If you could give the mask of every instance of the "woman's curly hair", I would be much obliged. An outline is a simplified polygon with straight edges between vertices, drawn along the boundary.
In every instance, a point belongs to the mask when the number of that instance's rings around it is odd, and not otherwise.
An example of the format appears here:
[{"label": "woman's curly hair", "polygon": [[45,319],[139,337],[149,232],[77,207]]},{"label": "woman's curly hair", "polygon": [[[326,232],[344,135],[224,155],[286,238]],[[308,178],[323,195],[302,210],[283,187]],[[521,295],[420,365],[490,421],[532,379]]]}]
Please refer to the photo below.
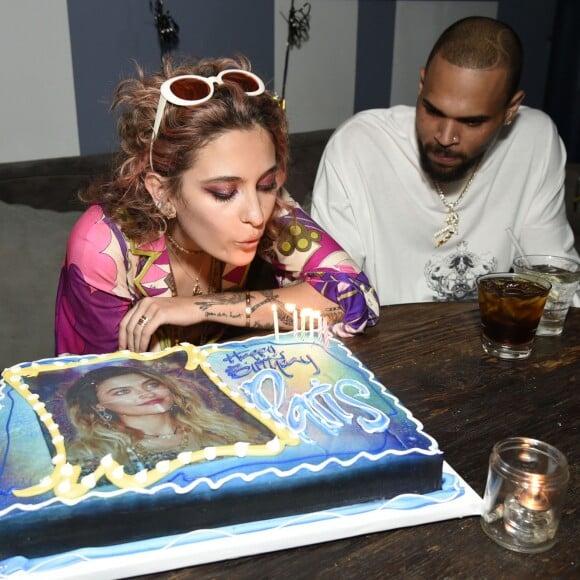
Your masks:
[{"label": "woman's curly hair", "polygon": [[[271,92],[267,91],[261,95],[249,96],[235,83],[215,84],[212,98],[202,104],[190,107],[167,104],[152,151],[153,169],[150,165],[149,155],[155,117],[160,96],[160,87],[167,79],[182,75],[216,76],[221,71],[232,68],[251,70],[250,60],[242,56],[233,58],[205,59],[192,63],[186,61],[178,63],[171,59],[164,59],[162,73],[147,76],[138,64],[136,77],[122,81],[117,88],[111,110],[121,109],[118,125],[120,148],[110,179],[94,183],[80,196],[84,202],[100,204],[106,214],[116,222],[127,237],[139,243],[154,240],[167,229],[166,218],[154,202],[145,187],[145,177],[149,171],[155,171],[165,180],[170,197],[177,198],[180,194],[183,173],[195,163],[198,151],[210,142],[230,130],[262,127],[270,134],[275,148],[277,164],[281,175],[286,176],[289,153],[287,120],[284,112]],[[278,206],[284,205],[278,195]]]}]

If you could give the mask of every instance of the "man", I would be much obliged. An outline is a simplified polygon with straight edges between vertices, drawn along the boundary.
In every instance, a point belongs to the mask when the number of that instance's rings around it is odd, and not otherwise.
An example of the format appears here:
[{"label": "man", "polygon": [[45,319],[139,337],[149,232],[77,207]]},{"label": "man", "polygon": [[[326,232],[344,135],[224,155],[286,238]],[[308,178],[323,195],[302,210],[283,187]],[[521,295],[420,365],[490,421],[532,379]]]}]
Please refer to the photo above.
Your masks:
[{"label": "man", "polygon": [[522,63],[522,48],[516,33],[498,20],[471,16],[450,26],[436,42],[421,73],[416,108],[401,106],[360,112],[337,129],[323,153],[314,188],[312,215],[363,268],[379,295],[381,304],[472,299],[476,298],[476,277],[489,271],[508,271],[517,252],[508,231],[514,235],[527,253],[566,255],[577,258],[572,230],[567,222],[564,203],[565,150],[554,124],[544,112],[520,106],[525,94],[518,88]]}]

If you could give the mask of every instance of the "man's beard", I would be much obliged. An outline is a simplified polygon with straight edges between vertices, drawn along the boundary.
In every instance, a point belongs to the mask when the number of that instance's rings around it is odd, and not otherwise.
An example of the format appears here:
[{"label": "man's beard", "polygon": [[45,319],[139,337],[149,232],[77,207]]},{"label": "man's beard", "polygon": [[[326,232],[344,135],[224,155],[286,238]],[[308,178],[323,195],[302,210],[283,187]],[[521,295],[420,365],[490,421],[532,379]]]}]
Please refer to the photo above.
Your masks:
[{"label": "man's beard", "polygon": [[[418,138],[418,143],[420,159],[420,163],[423,170],[433,181],[445,183],[452,182],[466,176],[470,169],[474,167],[481,157],[481,155],[475,158],[467,159],[463,156],[450,153],[446,148],[435,145],[430,145],[424,146]],[[429,152],[440,154],[446,154],[451,157],[463,160],[459,165],[453,167],[443,168],[432,161],[427,154]]]}]

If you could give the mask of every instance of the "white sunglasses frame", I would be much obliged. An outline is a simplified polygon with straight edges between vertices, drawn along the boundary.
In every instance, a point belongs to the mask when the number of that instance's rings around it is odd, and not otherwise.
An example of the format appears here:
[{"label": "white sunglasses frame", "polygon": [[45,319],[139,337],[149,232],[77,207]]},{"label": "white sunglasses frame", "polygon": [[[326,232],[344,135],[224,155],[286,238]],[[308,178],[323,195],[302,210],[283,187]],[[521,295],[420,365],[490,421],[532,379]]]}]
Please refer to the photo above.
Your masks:
[{"label": "white sunglasses frame", "polygon": [[[167,102],[180,106],[186,107],[199,105],[211,99],[214,93],[214,85],[226,84],[222,77],[233,73],[240,74],[254,81],[258,88],[253,91],[246,91],[247,96],[256,96],[264,93],[266,89],[264,82],[256,75],[249,71],[241,69],[225,69],[216,76],[206,77],[198,75],[183,75],[170,78],[163,83],[160,88],[160,95],[154,123],[150,147],[150,163],[151,169],[153,169],[152,154],[153,144],[157,137],[165,108]],[[204,83],[208,86],[208,94],[203,98],[191,100],[183,99],[174,94],[171,88],[173,83],[183,79],[195,79]]]}]

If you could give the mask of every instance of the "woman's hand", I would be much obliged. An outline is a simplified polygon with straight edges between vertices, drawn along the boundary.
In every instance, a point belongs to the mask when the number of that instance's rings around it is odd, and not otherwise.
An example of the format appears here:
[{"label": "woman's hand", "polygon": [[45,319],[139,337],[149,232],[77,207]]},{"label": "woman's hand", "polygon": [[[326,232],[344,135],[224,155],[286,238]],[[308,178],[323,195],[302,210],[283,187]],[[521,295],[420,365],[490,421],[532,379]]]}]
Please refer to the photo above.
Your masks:
[{"label": "woman's hand", "polygon": [[195,307],[194,301],[189,297],[171,297],[155,298],[147,297],[140,300],[127,313],[121,321],[119,328],[119,350],[127,349],[136,352],[147,352],[152,336],[160,326],[167,324],[178,326],[189,326],[201,322],[201,314],[199,309]]}]

